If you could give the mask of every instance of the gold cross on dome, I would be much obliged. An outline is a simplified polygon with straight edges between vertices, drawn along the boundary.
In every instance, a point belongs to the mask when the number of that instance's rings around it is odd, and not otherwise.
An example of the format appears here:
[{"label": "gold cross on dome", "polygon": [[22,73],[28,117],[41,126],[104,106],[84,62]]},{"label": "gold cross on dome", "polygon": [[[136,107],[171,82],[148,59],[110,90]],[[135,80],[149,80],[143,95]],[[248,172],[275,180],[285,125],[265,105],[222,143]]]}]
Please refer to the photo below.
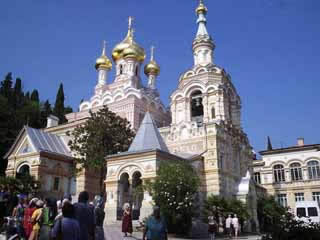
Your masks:
[{"label": "gold cross on dome", "polygon": [[129,16],[128,23],[129,21],[129,29],[133,28],[132,27],[132,25],[134,18],[132,16]]},{"label": "gold cross on dome", "polygon": [[151,46],[151,61],[154,60],[154,51],[155,47],[153,46]]},{"label": "gold cross on dome", "polygon": [[106,42],[107,41],[103,40],[103,46],[102,55],[105,55],[106,47]]}]

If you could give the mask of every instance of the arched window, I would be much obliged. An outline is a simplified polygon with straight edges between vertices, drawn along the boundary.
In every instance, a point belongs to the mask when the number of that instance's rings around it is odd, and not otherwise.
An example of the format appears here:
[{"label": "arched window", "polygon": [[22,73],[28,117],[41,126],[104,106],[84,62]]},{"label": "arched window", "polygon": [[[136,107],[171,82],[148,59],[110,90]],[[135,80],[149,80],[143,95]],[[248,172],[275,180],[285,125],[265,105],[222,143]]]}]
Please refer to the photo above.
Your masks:
[{"label": "arched window", "polygon": [[135,71],[135,75],[138,76],[138,66],[136,66]]},{"label": "arched window", "polygon": [[285,182],[285,174],[283,165],[277,164],[279,165],[275,165],[273,169],[274,177],[274,182],[276,183]]},{"label": "arched window", "polygon": [[302,175],[302,171],[301,166],[299,163],[293,163],[290,165],[291,179],[293,181],[298,181],[303,179]]},{"label": "arched window", "polygon": [[320,177],[320,171],[319,162],[315,160],[314,160],[307,162],[308,167],[308,171],[309,179],[319,179]]},{"label": "arched window", "polygon": [[211,109],[211,118],[214,119],[216,118],[216,114],[215,109],[213,106]]},{"label": "arched window", "polygon": [[202,95],[201,91],[198,90],[191,94],[191,117],[193,121],[197,121],[196,122],[201,124],[203,121],[203,110],[202,99]]},{"label": "arched window", "polygon": [[19,166],[17,171],[16,173],[16,177],[18,178],[22,178],[26,176],[29,176],[30,174],[30,166],[26,164],[21,165]]},{"label": "arched window", "polygon": [[120,70],[120,74],[124,73],[123,72],[123,66],[121,64],[119,68]]}]

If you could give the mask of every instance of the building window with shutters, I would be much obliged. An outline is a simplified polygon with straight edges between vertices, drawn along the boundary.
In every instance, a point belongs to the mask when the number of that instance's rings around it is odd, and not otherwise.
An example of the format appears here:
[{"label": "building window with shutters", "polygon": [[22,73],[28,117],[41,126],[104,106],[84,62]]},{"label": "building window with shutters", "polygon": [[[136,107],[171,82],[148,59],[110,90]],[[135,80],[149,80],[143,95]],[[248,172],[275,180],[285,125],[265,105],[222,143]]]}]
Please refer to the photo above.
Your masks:
[{"label": "building window with shutters", "polygon": [[304,201],[304,193],[300,193],[302,192],[298,193],[295,193],[295,201],[297,202]]},{"label": "building window with shutters", "polygon": [[279,165],[275,165],[273,169],[274,177],[274,182],[277,183],[285,182],[285,173],[283,165],[277,164]]},{"label": "building window with shutters", "polygon": [[291,179],[293,181],[299,181],[303,179],[302,175],[302,171],[301,166],[299,163],[293,163],[290,165]]},{"label": "building window with shutters", "polygon": [[254,175],[254,179],[256,183],[261,184],[261,177],[260,172],[255,172]]}]

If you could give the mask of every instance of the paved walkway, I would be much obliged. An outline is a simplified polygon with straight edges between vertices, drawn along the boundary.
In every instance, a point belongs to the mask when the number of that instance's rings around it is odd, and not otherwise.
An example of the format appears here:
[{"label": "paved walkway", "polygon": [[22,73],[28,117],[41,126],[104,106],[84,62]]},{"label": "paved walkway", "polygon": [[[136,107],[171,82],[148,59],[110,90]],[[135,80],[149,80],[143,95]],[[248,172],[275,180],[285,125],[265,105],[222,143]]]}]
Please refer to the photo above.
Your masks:
[{"label": "paved walkway", "polygon": [[[140,232],[133,232],[132,236],[128,237],[123,237],[123,233],[121,231],[121,226],[117,225],[108,225],[104,227],[105,229],[105,239],[108,240],[142,240],[142,233]],[[257,235],[253,236],[241,236],[237,238],[233,238],[233,240],[239,239],[240,240],[258,240],[262,239],[258,236]],[[168,239],[173,240],[189,240],[191,239],[186,239],[169,237]],[[229,238],[224,238],[222,238],[220,237],[215,239],[219,240],[229,240]],[[197,239],[200,240],[210,240],[210,238],[206,238],[204,239]]]}]

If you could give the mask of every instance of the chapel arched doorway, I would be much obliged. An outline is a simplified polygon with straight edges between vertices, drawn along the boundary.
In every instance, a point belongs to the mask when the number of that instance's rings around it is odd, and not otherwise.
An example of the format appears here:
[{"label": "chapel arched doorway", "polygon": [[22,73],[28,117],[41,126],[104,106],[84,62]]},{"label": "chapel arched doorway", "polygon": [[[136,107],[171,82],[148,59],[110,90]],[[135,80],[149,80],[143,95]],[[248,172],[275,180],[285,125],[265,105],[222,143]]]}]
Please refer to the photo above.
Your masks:
[{"label": "chapel arched doorway", "polygon": [[122,209],[125,203],[129,202],[130,204],[131,200],[130,194],[131,196],[130,189],[129,174],[127,173],[123,173],[120,175],[120,179],[118,183],[118,194],[117,219],[120,220],[121,220],[123,213],[123,209]]}]

